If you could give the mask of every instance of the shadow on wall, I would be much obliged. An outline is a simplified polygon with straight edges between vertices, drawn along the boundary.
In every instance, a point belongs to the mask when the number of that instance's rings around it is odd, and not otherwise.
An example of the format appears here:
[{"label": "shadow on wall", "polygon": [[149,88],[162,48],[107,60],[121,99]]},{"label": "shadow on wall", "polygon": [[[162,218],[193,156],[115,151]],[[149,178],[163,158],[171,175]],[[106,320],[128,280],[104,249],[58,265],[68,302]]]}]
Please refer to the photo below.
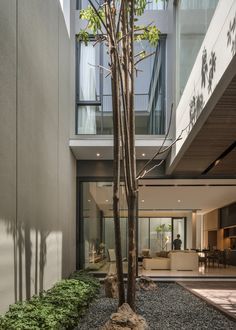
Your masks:
[{"label": "shadow on wall", "polygon": [[[6,231],[1,230],[2,242],[4,250],[6,254],[3,262],[6,270],[5,274],[2,276],[9,276],[8,281],[11,281],[9,272],[14,268],[14,293],[15,301],[21,301],[25,299],[29,299],[33,294],[37,294],[44,290],[44,285],[45,267],[47,263],[47,239],[51,233],[42,229],[31,229],[28,224],[20,224],[16,226],[15,222],[3,220],[5,224]],[[13,287],[13,283],[9,283],[9,287]],[[13,259],[12,256],[12,251],[13,253]]]}]

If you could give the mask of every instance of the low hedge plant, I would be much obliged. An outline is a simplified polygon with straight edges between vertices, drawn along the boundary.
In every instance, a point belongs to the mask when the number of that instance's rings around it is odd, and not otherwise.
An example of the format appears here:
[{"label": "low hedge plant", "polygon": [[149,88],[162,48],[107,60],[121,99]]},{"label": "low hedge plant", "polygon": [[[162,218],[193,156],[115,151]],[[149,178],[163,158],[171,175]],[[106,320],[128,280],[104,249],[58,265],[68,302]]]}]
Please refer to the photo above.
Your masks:
[{"label": "low hedge plant", "polygon": [[70,279],[64,280],[57,283],[50,289],[41,293],[39,296],[33,296],[29,301],[19,302],[10,306],[9,311],[4,316],[0,317],[0,329],[5,330],[33,330],[46,329],[50,330],[63,329],[73,329],[77,324],[79,319],[84,313],[88,305],[98,292],[100,285],[98,281],[84,273],[77,272],[72,275]]}]

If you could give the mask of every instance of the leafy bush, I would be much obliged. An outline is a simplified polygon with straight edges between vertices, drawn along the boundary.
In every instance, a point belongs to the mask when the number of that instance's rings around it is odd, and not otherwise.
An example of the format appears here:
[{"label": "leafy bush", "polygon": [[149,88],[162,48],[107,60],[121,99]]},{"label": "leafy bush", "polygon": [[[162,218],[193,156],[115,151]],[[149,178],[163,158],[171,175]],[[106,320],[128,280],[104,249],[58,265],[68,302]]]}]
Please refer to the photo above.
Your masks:
[{"label": "leafy bush", "polygon": [[33,330],[46,329],[50,330],[59,329],[73,329],[78,322],[78,320],[84,313],[89,303],[96,295],[99,289],[100,285],[98,281],[84,273],[77,272],[72,275],[73,278],[67,280],[63,280],[54,285],[51,289],[42,293],[38,296],[34,296],[28,301],[20,302],[10,306],[9,310],[4,316],[0,317],[0,329],[7,330]]}]

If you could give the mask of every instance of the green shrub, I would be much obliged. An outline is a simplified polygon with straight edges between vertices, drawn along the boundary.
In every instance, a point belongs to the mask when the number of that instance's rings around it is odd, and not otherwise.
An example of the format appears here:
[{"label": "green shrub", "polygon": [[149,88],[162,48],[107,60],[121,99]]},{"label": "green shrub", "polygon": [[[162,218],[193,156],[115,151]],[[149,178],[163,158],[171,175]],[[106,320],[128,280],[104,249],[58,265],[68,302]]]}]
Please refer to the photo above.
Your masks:
[{"label": "green shrub", "polygon": [[8,312],[4,316],[0,317],[0,329],[7,330],[31,330],[46,329],[50,330],[63,329],[73,329],[77,324],[79,319],[84,313],[89,303],[96,295],[100,286],[99,282],[94,278],[88,276],[87,274],[78,272],[73,274],[71,279],[61,281],[56,284],[49,290],[42,293],[38,296],[34,296],[28,301],[11,305]]}]

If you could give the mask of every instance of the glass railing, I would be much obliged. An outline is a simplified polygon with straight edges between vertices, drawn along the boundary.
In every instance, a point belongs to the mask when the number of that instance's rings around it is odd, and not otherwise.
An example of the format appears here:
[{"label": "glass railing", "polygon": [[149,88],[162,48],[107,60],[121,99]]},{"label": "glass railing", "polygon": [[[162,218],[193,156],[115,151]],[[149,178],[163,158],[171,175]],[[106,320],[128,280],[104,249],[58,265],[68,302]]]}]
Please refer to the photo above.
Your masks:
[{"label": "glass railing", "polygon": [[[113,135],[113,127],[112,104],[112,99],[111,95],[103,95],[101,102],[96,102],[89,104],[91,105],[80,103],[77,107],[77,134],[109,135]],[[134,99],[135,109],[135,118],[136,134],[146,135],[153,134],[157,134],[153,128],[157,126],[151,122],[157,120],[149,110],[148,112],[149,98],[149,94],[136,94]]]}]

